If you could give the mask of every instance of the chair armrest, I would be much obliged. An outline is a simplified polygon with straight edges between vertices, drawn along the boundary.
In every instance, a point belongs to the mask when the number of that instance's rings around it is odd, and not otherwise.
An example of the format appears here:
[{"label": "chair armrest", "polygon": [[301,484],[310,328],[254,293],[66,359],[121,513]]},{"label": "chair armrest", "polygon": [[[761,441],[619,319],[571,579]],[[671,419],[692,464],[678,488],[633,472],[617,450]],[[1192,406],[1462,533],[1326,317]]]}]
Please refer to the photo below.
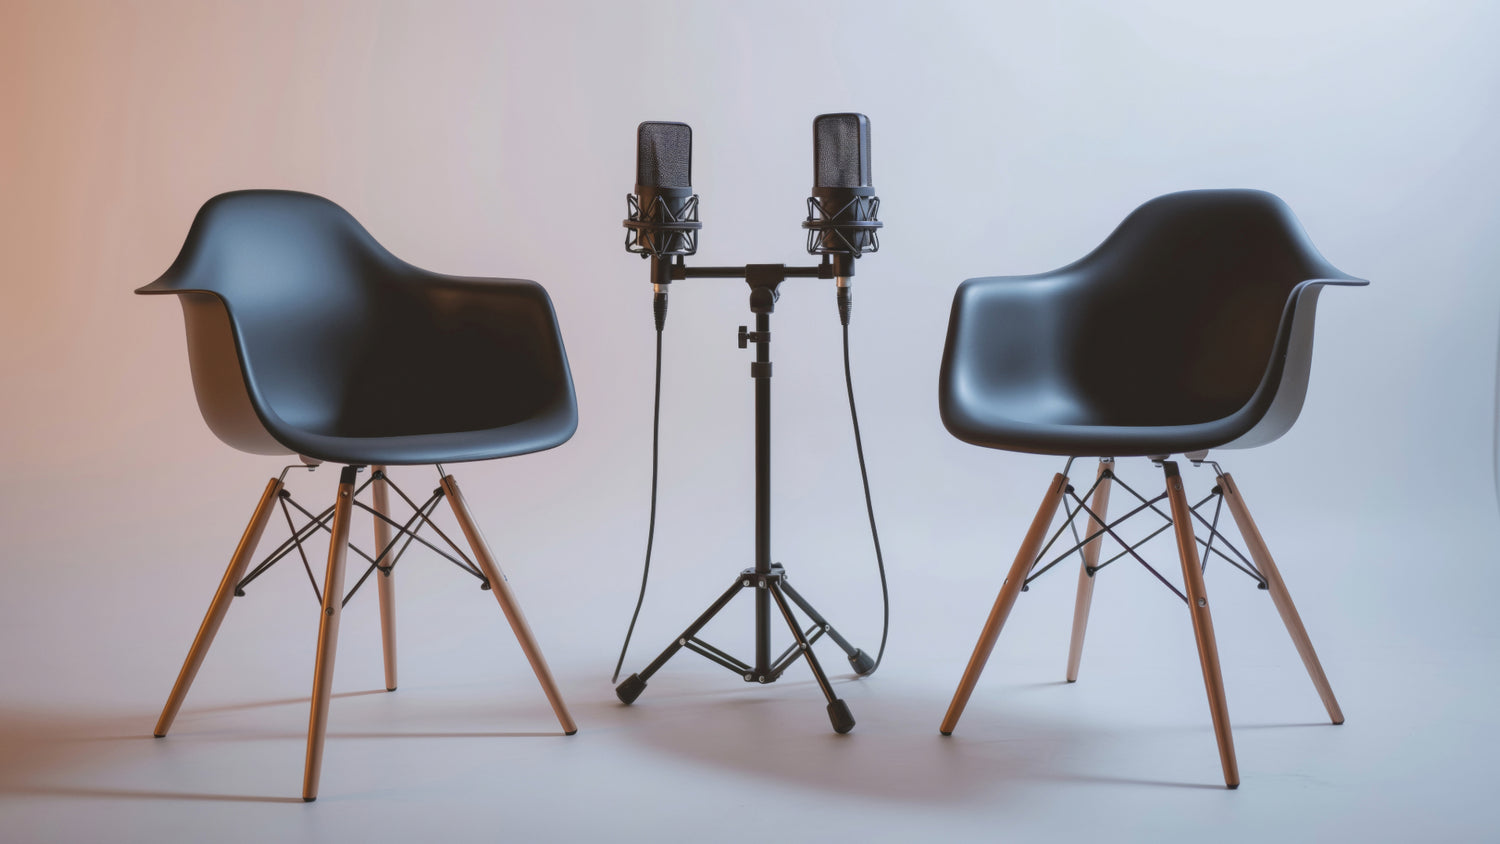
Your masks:
[{"label": "chair armrest", "polygon": [[515,411],[576,416],[576,402],[562,336],[550,297],[542,286],[529,280],[446,276],[422,272],[399,282],[399,290],[392,298],[397,307],[381,316],[380,322],[387,326],[381,341],[392,347],[378,352],[382,357],[393,352],[405,359],[400,365],[418,368],[435,380],[447,384],[443,394],[455,403],[496,400],[515,404]]},{"label": "chair armrest", "polygon": [[1074,316],[1071,292],[1076,276],[1068,268],[1048,273],[1024,276],[974,278],[963,282],[955,292],[939,381],[939,404],[944,423],[958,438],[973,441],[965,432],[973,429],[986,404],[1002,398],[1006,403],[1031,401],[1046,402],[1058,400],[1057,380],[1067,378],[1067,325]]},{"label": "chair armrest", "polygon": [[1311,279],[1299,283],[1289,295],[1278,329],[1276,341],[1259,387],[1241,412],[1260,417],[1246,433],[1221,447],[1226,448],[1248,448],[1270,443],[1287,432],[1299,416],[1305,397],[1310,374],[1317,300],[1323,288],[1331,286],[1356,287],[1369,285],[1367,280],[1348,277]]}]

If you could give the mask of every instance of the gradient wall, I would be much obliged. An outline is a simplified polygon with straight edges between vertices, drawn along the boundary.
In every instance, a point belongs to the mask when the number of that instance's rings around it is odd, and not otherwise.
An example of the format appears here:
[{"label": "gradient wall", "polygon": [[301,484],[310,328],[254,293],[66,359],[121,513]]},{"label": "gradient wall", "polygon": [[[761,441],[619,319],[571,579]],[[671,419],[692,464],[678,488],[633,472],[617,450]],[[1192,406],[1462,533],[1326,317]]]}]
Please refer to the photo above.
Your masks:
[{"label": "gradient wall", "polygon": [[[964,277],[1046,270],[1084,254],[1139,202],[1173,189],[1244,186],[1281,194],[1330,261],[1374,285],[1323,296],[1311,388],[1301,421],[1280,443],[1226,457],[1328,651],[1472,649],[1490,675],[1497,627],[1486,590],[1463,587],[1496,540],[1494,452],[1500,202],[1500,55],[1493,49],[1500,12],[1492,3],[1260,3],[1231,9],[1195,3],[455,3],[3,2],[0,25],[0,639],[36,645],[0,649],[0,697],[9,705],[88,699],[110,682],[146,676],[159,699],[264,479],[281,464],[223,448],[197,418],[176,306],[130,295],[170,264],[199,205],[216,192],[249,187],[295,188],[334,198],[400,257],[440,272],[536,278],[552,292],[568,343],[582,414],[577,438],[558,451],[462,470],[470,500],[531,593],[558,657],[607,669],[632,600],[646,513],[652,334],[645,264],[621,249],[637,121],[660,118],[693,124],[704,263],[804,261],[800,225],[811,178],[810,119],[820,112],[858,110],[871,116],[884,248],[860,263],[852,339],[867,451],[897,597],[894,641],[922,626],[969,641],[1056,461],[976,451],[949,438],[937,419],[936,378],[951,292]],[[674,284],[667,348],[658,578],[681,601],[649,603],[641,635],[652,641],[750,556],[751,388],[734,328],[747,320],[744,288],[728,281]],[[776,316],[777,553],[868,630],[879,620],[838,359],[838,322],[830,283],[788,281]],[[333,477],[300,480],[310,501],[331,492]],[[413,606],[440,587],[409,577]],[[304,662],[286,672],[305,685]]]}]

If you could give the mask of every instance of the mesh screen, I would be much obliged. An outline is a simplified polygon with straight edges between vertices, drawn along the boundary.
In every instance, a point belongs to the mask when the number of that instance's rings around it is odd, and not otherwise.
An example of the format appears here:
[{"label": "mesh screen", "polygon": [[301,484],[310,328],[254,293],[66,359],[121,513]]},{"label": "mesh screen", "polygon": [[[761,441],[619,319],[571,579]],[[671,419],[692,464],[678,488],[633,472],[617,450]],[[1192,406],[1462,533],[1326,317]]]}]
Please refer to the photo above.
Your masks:
[{"label": "mesh screen", "polygon": [[860,113],[824,114],[814,119],[815,172],[814,181],[815,187],[871,187],[870,164],[870,135],[868,118]]},{"label": "mesh screen", "polygon": [[691,156],[692,136],[691,129],[687,124],[671,122],[645,122],[640,124],[638,131],[637,184],[644,187],[661,188],[691,188]]}]

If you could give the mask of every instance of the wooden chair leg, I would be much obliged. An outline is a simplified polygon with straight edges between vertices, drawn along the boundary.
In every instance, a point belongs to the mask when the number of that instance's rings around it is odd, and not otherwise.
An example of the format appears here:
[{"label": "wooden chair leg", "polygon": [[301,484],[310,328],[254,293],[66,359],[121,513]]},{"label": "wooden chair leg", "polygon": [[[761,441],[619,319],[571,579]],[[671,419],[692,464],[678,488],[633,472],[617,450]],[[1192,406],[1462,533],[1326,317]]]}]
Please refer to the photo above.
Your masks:
[{"label": "wooden chair leg", "polygon": [[445,473],[440,483],[447,500],[464,534],[478,564],[520,644],[566,735],[576,734],[577,727],[568,711],[549,668],[526,620],[503,574],[494,560],[489,548],[472,516],[454,479]]},{"label": "wooden chair leg", "polygon": [[1106,519],[1112,478],[1105,475],[1114,469],[1114,458],[1103,458],[1099,463],[1097,484],[1091,499],[1090,510],[1096,515],[1089,517],[1086,535],[1101,532],[1083,548],[1079,575],[1066,677],[1068,683],[1076,682],[1078,674],[1094,588],[1095,578],[1090,569],[1097,565],[1104,539],[1102,519]]},{"label": "wooden chair leg", "polygon": [[1166,488],[1183,572],[1191,619],[1195,636],[1226,786],[1232,789],[1239,786],[1239,777],[1215,637],[1198,553],[1192,513],[1184,491],[1177,465],[1172,461],[1163,461],[1166,478]]},{"label": "wooden chair leg", "polygon": [[1304,626],[1268,549],[1232,477],[1227,473],[1220,473],[1217,478],[1225,500],[1247,545],[1252,558],[1266,581],[1268,592],[1285,625],[1333,724],[1343,724],[1344,717]]},{"label": "wooden chair leg", "polygon": [[154,730],[154,735],[159,738],[165,736],[172,725],[233,600],[236,586],[243,577],[272,513],[283,483],[277,478],[272,478],[268,483],[234,553],[196,636]]},{"label": "wooden chair leg", "polygon": [[1009,614],[1024,584],[1026,576],[1032,567],[1067,486],[1067,477],[1058,473],[1052,481],[1004,582],[940,727],[942,735],[951,735],[974,689]]},{"label": "wooden chair leg", "polygon": [[321,619],[316,654],[304,776],[303,799],[309,803],[317,798],[325,739],[343,597],[343,586],[356,474],[355,467],[344,467],[338,488],[331,530],[329,554],[323,587]]},{"label": "wooden chair leg", "polygon": [[[385,685],[389,692],[397,689],[396,625],[394,572],[382,570],[377,578],[379,606],[384,663]],[[387,483],[383,480],[374,480],[371,485],[373,500],[373,509],[379,514],[390,518]],[[392,532],[390,525],[379,518],[374,518],[376,554],[390,547]],[[385,466],[372,466],[372,471],[383,477],[386,471]],[[388,565],[390,560],[382,560],[382,565]]]}]

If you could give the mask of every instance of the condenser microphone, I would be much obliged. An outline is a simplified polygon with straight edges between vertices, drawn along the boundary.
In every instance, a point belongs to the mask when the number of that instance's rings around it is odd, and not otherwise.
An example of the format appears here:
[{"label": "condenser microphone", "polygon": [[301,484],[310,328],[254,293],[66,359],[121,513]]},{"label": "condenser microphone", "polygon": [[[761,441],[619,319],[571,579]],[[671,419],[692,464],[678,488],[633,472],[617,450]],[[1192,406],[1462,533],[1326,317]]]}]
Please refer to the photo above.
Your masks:
[{"label": "condenser microphone", "polygon": [[628,251],[654,259],[653,285],[670,283],[670,263],[659,259],[695,254],[697,247],[697,234],[702,225],[698,219],[698,199],[691,186],[692,130],[687,124],[675,122],[642,122],[638,129],[637,175],[634,194],[627,196],[628,209],[626,247]]},{"label": "condenser microphone", "polygon": [[803,225],[808,231],[807,252],[814,254],[833,256],[841,288],[853,272],[853,259],[879,249],[877,231],[882,225],[878,220],[879,200],[871,183],[870,142],[870,125],[867,117],[856,113],[823,114],[814,120],[814,185],[808,201],[808,216]]}]

